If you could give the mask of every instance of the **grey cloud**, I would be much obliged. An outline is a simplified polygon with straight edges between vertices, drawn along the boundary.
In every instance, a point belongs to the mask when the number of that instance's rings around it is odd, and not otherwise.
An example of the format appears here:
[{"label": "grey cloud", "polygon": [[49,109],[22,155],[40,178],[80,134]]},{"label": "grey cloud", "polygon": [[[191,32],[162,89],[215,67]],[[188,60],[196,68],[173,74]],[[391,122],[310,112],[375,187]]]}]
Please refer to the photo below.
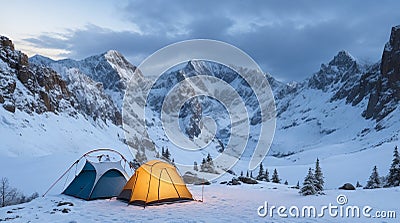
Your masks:
[{"label": "grey cloud", "polygon": [[[71,52],[65,56],[75,59],[81,59],[88,56],[94,55],[113,49],[117,50],[129,58],[134,58],[141,55],[148,55],[151,53],[164,46],[174,42],[162,36],[152,35],[142,35],[134,32],[124,31],[119,32],[92,25],[88,25],[80,29],[70,30],[70,33],[62,38],[45,36],[40,36],[34,39],[24,39],[27,41],[38,47],[48,47],[52,46],[56,48],[62,48]],[[137,63],[141,61],[133,61]]]},{"label": "grey cloud", "polygon": [[65,49],[69,48],[68,44],[65,42],[59,40],[62,38],[58,37],[51,36],[44,34],[34,38],[27,38],[22,40],[32,43],[31,44],[45,48],[61,48]]},{"label": "grey cloud", "polygon": [[[340,50],[347,50],[356,57],[374,62],[378,61],[381,55],[383,46],[388,39],[391,27],[400,21],[400,15],[396,9],[400,8],[400,2],[396,1],[247,1],[215,1],[207,0],[200,3],[182,0],[171,3],[164,1],[131,1],[122,7],[116,9],[121,19],[135,24],[140,29],[140,33],[126,31],[122,32],[106,29],[93,25],[89,25],[80,29],[69,30],[63,39],[44,35],[26,40],[37,46],[61,48],[71,51],[68,57],[81,58],[115,48],[129,58],[136,58],[150,55],[161,47],[177,41],[194,38],[207,38],[221,40],[232,44],[242,49],[255,59],[262,67],[266,71],[279,78],[287,81],[304,79],[319,69],[320,64],[329,61]],[[132,63],[138,63],[137,59],[133,59]]]}]

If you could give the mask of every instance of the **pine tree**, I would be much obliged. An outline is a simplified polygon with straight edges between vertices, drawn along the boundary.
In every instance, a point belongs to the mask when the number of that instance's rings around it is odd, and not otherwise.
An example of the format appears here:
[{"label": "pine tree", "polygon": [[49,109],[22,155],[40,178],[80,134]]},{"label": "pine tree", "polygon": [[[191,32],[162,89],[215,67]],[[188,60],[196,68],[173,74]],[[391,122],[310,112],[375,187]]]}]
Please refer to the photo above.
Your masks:
[{"label": "pine tree", "polygon": [[201,172],[216,173],[217,173],[214,166],[211,155],[210,156],[209,152],[206,158],[203,158],[203,160],[200,169],[201,167]]},{"label": "pine tree", "polygon": [[381,188],[381,181],[378,173],[377,168],[375,165],[374,167],[370,177],[369,178],[369,179],[366,186],[365,185],[364,189],[368,189]]},{"label": "pine tree", "polygon": [[280,181],[277,170],[275,168],[271,179],[271,181],[274,183],[280,183]]},{"label": "pine tree", "polygon": [[265,176],[265,181],[268,182],[270,182],[269,173],[268,169],[266,169],[265,171],[265,175],[264,178]]},{"label": "pine tree", "polygon": [[299,189],[300,189],[299,181],[297,181],[296,188]]},{"label": "pine tree", "polygon": [[253,175],[251,170],[250,174],[250,178],[253,178]]},{"label": "pine tree", "polygon": [[204,172],[206,163],[206,161],[204,157],[202,160],[202,164],[201,162],[200,168],[201,172]]},{"label": "pine tree", "polygon": [[156,158],[160,158],[160,155],[158,151],[156,153]]},{"label": "pine tree", "polygon": [[198,171],[198,166],[196,161],[194,161],[194,171]]},{"label": "pine tree", "polygon": [[316,186],[317,191],[323,191],[324,181],[324,179],[322,171],[319,164],[319,160],[317,157],[315,171],[314,176],[315,174],[316,183],[315,188]]},{"label": "pine tree", "polygon": [[161,152],[162,157],[165,157],[165,151],[163,146],[162,149],[162,154]]},{"label": "pine tree", "polygon": [[169,148],[166,148],[164,157],[168,160],[170,160],[170,157],[171,155],[168,149]]},{"label": "pine tree", "polygon": [[243,177],[243,172],[242,170],[240,176]]},{"label": "pine tree", "polygon": [[397,146],[396,146],[394,150],[393,156],[393,160],[390,168],[389,173],[387,177],[387,182],[385,186],[386,187],[393,187],[400,186],[400,158]]},{"label": "pine tree", "polygon": [[257,177],[255,178],[258,180],[263,180],[265,178],[264,171],[262,163],[260,163],[259,172]]},{"label": "pine tree", "polygon": [[285,179],[284,185],[288,185],[288,181],[286,180]]},{"label": "pine tree", "polygon": [[360,181],[357,181],[356,186],[357,187],[362,187],[362,185],[358,182]]},{"label": "pine tree", "polygon": [[304,180],[303,185],[299,192],[300,194],[305,196],[309,195],[313,195],[317,193],[317,191],[315,187],[315,182],[316,180],[311,168],[309,168],[308,173]]},{"label": "pine tree", "polygon": [[215,165],[213,163],[213,161],[211,155],[208,153],[206,160],[207,163],[211,166]]},{"label": "pine tree", "polygon": [[249,177],[249,172],[247,170],[246,177]]}]

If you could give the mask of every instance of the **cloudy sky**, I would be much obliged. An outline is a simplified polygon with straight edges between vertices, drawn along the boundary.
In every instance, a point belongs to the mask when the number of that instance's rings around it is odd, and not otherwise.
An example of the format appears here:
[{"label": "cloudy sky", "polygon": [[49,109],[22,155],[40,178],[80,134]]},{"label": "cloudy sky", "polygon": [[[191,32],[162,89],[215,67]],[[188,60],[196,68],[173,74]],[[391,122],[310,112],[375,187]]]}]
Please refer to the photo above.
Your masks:
[{"label": "cloudy sky", "polygon": [[78,0],[60,1],[43,0],[31,1],[1,1],[3,7],[0,16],[0,35],[5,35],[13,40],[17,48],[30,55],[41,54],[55,59],[66,58],[80,59],[112,49],[118,50],[134,64],[139,64],[143,59],[162,47],[178,41],[196,38],[206,38],[219,40],[235,45],[250,55],[263,69],[282,81],[300,81],[317,71],[321,63],[330,61],[338,51],[343,49],[348,51],[359,60],[363,62],[375,62],[380,59],[384,44],[389,38],[391,26],[400,25],[400,1],[305,1],[214,1],[210,0],[196,1],[151,1],[147,0],[129,1],[125,0],[119,1]]}]

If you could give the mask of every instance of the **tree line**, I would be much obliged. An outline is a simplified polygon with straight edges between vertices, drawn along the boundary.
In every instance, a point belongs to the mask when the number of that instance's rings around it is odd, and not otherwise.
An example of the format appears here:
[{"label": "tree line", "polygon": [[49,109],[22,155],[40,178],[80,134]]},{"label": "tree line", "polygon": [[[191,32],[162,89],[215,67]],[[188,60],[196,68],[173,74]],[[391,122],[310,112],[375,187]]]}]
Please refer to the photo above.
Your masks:
[{"label": "tree line", "polygon": [[34,199],[40,196],[37,192],[36,192],[31,195],[32,196],[27,196],[20,192],[15,188],[10,185],[9,182],[8,178],[3,177],[0,181],[0,206],[3,207],[11,205],[19,204],[29,202]]},{"label": "tree line", "polygon": [[386,177],[380,177],[378,171],[378,169],[376,165],[373,167],[372,172],[370,176],[364,189],[372,189],[386,187],[393,187],[400,186],[400,158],[397,145],[395,147],[393,153],[393,159],[390,167],[389,172]]}]

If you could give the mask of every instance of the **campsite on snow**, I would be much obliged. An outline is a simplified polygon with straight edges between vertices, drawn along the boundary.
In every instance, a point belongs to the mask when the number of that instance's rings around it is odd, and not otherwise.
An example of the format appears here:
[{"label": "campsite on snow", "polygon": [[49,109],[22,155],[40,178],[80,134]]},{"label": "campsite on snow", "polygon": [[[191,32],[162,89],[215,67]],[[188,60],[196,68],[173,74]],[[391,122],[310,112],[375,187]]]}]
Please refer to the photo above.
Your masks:
[{"label": "campsite on snow", "polygon": [[345,50],[340,50],[301,82],[287,82],[261,70],[261,66],[244,51],[228,43],[207,39],[193,39],[182,41],[169,41],[167,45],[147,56],[140,55],[141,63],[134,65],[119,51],[111,50],[81,59],[55,59],[18,50],[19,41],[0,35],[0,222],[64,222],[68,223],[89,222],[397,222],[400,217],[400,152],[400,26],[394,26],[390,31],[390,36],[378,61],[374,62],[357,59]]}]

